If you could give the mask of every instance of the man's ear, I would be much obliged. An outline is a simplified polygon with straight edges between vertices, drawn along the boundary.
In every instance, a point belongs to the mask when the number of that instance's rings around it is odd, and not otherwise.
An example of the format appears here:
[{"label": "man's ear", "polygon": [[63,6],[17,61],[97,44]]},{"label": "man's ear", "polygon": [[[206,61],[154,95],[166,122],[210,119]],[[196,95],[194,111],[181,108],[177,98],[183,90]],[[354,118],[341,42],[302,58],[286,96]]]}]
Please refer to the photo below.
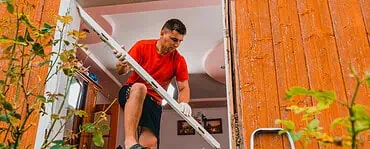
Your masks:
[{"label": "man's ear", "polygon": [[165,30],[163,28],[160,32],[160,36],[163,36],[165,34]]}]

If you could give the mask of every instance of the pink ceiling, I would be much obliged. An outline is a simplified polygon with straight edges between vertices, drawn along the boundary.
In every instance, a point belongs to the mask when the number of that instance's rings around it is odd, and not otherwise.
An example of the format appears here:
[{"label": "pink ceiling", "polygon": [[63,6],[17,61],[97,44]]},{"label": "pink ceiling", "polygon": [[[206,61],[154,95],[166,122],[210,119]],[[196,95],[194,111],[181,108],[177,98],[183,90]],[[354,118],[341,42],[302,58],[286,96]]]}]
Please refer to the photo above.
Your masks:
[{"label": "pink ceiling", "polygon": [[225,68],[224,59],[224,46],[223,42],[220,42],[215,48],[211,49],[211,50],[205,58],[204,64],[204,68],[206,72],[210,77],[223,84],[224,84],[226,83],[225,72],[224,66]]},{"label": "pink ceiling", "polygon": [[[220,5],[221,1],[219,0],[163,0],[161,1],[156,1],[136,3],[124,4],[94,7],[90,7],[85,9],[98,23],[109,35],[112,35],[114,29],[113,29],[112,25],[107,20],[103,18],[103,15],[119,14],[126,13],[133,13],[137,12],[150,11],[168,9],[198,7],[216,5]],[[87,34],[87,38],[79,42],[85,44],[92,44],[102,42],[96,34]],[[84,24],[82,24],[81,29],[90,29]]]},{"label": "pink ceiling", "polygon": [[149,11],[167,9],[185,8],[192,7],[197,7],[215,5],[220,5],[221,1],[219,0],[163,0],[159,1],[155,1],[138,3],[123,4],[119,5],[115,5],[96,7],[92,7],[85,9],[89,12],[94,12],[99,13],[102,15],[114,14],[125,13],[131,13],[136,12]]}]

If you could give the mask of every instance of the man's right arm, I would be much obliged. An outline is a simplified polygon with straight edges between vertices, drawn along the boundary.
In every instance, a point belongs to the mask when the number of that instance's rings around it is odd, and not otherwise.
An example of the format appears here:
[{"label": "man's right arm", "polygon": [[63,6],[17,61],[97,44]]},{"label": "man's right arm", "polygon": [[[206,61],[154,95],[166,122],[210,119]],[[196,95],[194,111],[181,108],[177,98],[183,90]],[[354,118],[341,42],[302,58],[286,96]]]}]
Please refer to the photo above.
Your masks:
[{"label": "man's right arm", "polygon": [[[126,74],[131,71],[133,71],[133,70],[126,60],[124,58],[121,53],[115,50],[114,49],[114,53],[116,57],[119,61],[116,64],[116,71],[119,75]],[[129,54],[135,61],[139,63],[140,59],[139,48],[140,50],[140,43],[138,42],[137,41],[131,49],[130,48]]]},{"label": "man's right arm", "polygon": [[129,64],[128,66],[127,62],[118,61],[116,64],[116,71],[119,75],[126,74],[131,70]]}]

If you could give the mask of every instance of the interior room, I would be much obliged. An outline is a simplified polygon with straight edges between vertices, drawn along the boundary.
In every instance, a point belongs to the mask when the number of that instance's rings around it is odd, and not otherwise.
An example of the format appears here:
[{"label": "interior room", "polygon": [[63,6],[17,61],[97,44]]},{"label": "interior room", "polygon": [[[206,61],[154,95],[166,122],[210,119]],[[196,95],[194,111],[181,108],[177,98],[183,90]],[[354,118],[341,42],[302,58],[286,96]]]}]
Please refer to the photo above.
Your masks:
[{"label": "interior room", "polygon": [[[172,18],[180,19],[187,26],[187,33],[178,50],[184,56],[188,66],[189,75],[190,93],[192,112],[193,117],[220,142],[222,148],[228,148],[229,144],[229,133],[228,122],[224,58],[222,4],[222,1],[218,0],[142,0],[109,0],[103,1],[97,0],[79,1],[84,8],[102,28],[128,51],[133,46],[136,41],[146,39],[155,39],[159,38],[160,30],[165,21]],[[128,75],[118,75],[115,70],[116,59],[108,46],[103,42],[99,38],[86,24],[82,23],[79,30],[87,32],[87,38],[79,42],[87,45],[88,50],[81,50],[77,51],[77,56],[89,70],[90,79],[93,78],[97,88],[97,100],[95,104],[97,109],[107,107],[116,97],[121,86],[125,84]],[[169,105],[164,102],[161,124],[160,139],[160,149],[166,149],[175,147],[179,149],[185,149],[194,148],[206,149],[211,148],[206,141],[193,130],[188,125]],[[110,123],[117,123],[116,134],[106,134],[106,141],[108,142],[115,138],[114,147],[124,146],[123,110],[116,107],[118,114],[115,118],[109,116]],[[166,91],[176,99],[178,92],[174,79]],[[108,143],[104,146],[108,149]],[[183,143],[185,139],[187,143]]]}]

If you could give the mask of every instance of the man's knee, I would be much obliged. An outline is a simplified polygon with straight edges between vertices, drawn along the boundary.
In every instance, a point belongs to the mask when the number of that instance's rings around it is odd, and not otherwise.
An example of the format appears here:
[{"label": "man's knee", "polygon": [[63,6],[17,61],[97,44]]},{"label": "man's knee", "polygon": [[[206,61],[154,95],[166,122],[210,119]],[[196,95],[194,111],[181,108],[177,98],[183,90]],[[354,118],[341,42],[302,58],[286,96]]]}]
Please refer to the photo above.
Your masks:
[{"label": "man's knee", "polygon": [[131,88],[131,91],[141,93],[139,94],[146,95],[147,91],[147,86],[146,88],[145,84],[141,83],[134,83]]},{"label": "man's knee", "polygon": [[145,146],[153,148],[157,146],[157,138],[154,136],[150,137],[149,137],[144,140],[142,140],[142,144]]}]

